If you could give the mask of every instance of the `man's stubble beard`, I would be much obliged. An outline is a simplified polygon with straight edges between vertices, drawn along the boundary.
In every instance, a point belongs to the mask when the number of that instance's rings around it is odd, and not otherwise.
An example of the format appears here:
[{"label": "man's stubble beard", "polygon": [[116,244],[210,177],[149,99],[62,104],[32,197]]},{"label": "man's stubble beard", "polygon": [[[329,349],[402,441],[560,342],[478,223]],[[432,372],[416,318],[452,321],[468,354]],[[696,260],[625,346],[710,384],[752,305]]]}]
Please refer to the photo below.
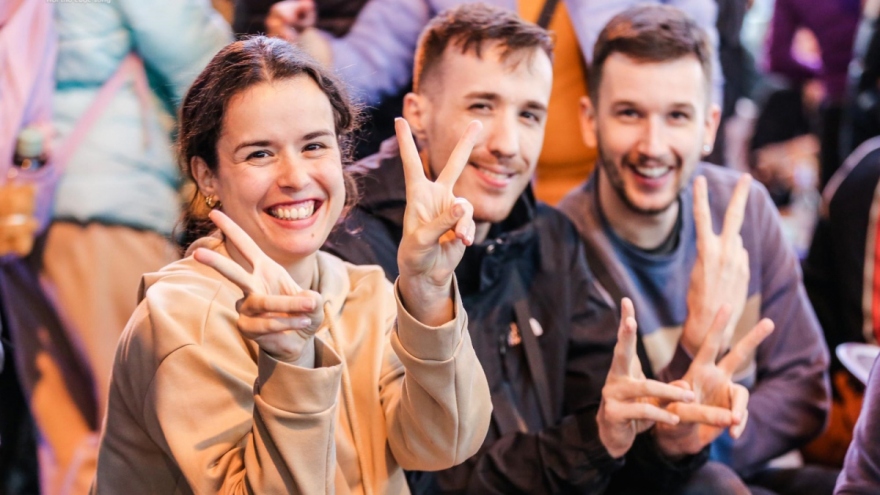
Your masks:
[{"label": "man's stubble beard", "polygon": [[[608,158],[601,145],[601,140],[597,134],[597,139],[599,143],[598,152],[598,158],[599,166],[604,173],[605,177],[619,198],[629,210],[640,215],[649,216],[656,216],[662,214],[677,203],[677,197],[683,187],[684,180],[678,184],[676,195],[670,200],[669,204],[659,208],[642,208],[637,205],[629,197],[626,192],[625,184],[620,172],[612,160]],[[676,166],[680,171],[682,167],[681,161],[677,160]],[[621,166],[627,166],[622,163]]]}]

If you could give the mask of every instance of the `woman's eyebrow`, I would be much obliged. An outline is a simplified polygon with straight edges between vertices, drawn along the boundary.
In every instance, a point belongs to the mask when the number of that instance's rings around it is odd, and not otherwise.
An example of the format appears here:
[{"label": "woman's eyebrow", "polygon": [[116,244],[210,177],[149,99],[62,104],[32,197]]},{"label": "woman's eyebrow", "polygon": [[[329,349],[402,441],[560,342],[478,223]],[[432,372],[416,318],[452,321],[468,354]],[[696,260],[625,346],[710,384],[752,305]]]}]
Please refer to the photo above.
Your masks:
[{"label": "woman's eyebrow", "polygon": [[253,141],[245,142],[241,143],[234,148],[234,153],[239,151],[240,149],[248,147],[263,147],[272,145],[271,141],[262,140],[260,141]]}]

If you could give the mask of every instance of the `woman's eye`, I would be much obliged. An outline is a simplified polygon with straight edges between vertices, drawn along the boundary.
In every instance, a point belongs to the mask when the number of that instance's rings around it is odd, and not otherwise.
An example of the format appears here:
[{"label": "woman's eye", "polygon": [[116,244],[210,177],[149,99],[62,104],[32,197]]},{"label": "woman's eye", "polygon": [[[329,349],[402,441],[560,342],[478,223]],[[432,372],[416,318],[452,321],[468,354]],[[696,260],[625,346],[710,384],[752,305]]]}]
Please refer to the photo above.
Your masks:
[{"label": "woman's eye", "polygon": [[322,143],[310,143],[304,147],[303,151],[316,151],[321,150],[326,148],[326,146]]},{"label": "woman's eye", "polygon": [[259,159],[266,158],[270,156],[269,152],[265,150],[259,150],[261,151],[256,151],[248,155],[247,159],[249,160],[254,159]]},{"label": "woman's eye", "polygon": [[474,103],[469,106],[469,109],[474,110],[489,110],[491,109],[489,105],[485,103]]}]

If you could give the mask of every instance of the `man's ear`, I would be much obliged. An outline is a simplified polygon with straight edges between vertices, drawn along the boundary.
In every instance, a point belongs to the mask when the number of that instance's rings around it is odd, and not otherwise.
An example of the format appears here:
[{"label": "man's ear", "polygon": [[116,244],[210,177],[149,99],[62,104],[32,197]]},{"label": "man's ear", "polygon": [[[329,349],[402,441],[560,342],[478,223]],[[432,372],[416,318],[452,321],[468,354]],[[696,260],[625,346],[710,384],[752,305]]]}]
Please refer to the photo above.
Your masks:
[{"label": "man's ear", "polygon": [[404,96],[403,105],[403,116],[408,122],[420,148],[424,147],[427,137],[425,130],[430,110],[430,101],[423,95],[411,92]]},{"label": "man's ear", "polygon": [[216,176],[213,171],[209,168],[206,162],[200,157],[193,157],[190,162],[190,169],[193,177],[199,189],[204,196],[209,197],[217,194]]},{"label": "man's ear", "polygon": [[589,148],[597,148],[596,125],[596,110],[593,105],[592,100],[586,96],[580,98],[580,107],[579,118],[583,143]]},{"label": "man's ear", "polygon": [[704,142],[703,144],[704,150],[710,150],[704,154],[708,155],[714,146],[721,119],[721,110],[719,105],[712,103],[707,112],[706,117],[704,137]]}]

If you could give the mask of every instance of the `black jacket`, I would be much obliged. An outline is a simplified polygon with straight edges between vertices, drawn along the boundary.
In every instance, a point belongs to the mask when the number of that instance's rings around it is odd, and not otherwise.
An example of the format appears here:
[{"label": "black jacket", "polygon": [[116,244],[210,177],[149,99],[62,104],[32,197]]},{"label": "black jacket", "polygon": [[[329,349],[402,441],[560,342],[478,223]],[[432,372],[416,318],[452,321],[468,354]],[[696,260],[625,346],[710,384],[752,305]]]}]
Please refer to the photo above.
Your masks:
[{"label": "black jacket", "polygon": [[[529,189],[519,199],[506,221],[491,226],[487,241],[468,247],[456,272],[473,344],[489,381],[493,403],[493,422],[481,451],[463,464],[438,473],[408,473],[414,493],[602,493],[625,462],[611,458],[599,440],[595,418],[615,345],[618,320],[608,295],[594,280],[588,268],[579,235],[567,218],[555,209],[535,201]],[[325,249],[355,264],[381,264],[390,280],[397,278],[397,249],[401,238],[405,196],[404,174],[395,141],[385,141],[380,152],[354,165],[363,195],[359,204],[330,237]],[[649,435],[642,435],[626,458],[626,471],[637,468],[639,476],[627,476],[621,487],[637,487],[639,481],[649,481],[648,491],[653,492],[675,485],[706,460],[706,452],[673,466],[656,451]]]}]

